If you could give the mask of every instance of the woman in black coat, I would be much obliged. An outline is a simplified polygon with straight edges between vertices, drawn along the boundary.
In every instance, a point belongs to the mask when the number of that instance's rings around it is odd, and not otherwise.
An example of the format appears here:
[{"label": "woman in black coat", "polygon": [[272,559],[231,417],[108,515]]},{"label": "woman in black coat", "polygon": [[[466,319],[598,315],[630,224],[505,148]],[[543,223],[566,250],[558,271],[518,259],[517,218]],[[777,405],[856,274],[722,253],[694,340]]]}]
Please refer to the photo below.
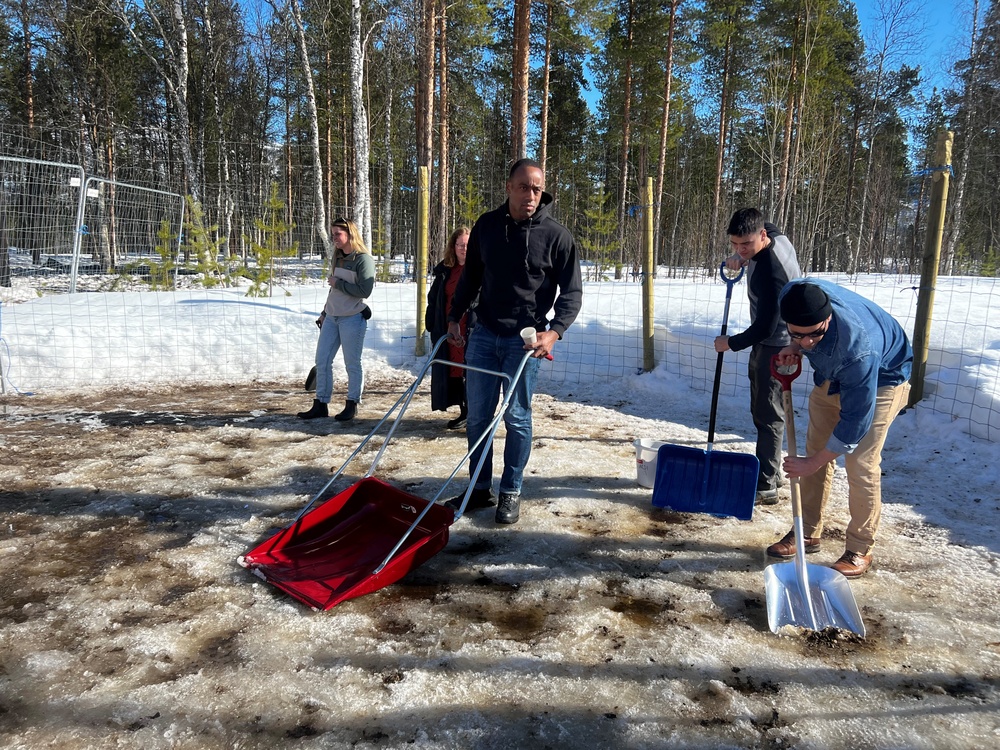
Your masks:
[{"label": "woman in black coat", "polygon": [[[435,344],[447,334],[448,323],[447,319],[453,295],[465,263],[470,229],[462,225],[450,235],[444,259],[434,268],[434,279],[429,293],[425,317],[425,326]],[[446,424],[449,429],[460,429],[466,425],[467,407],[465,393],[465,370],[442,364],[433,364],[431,372],[431,408],[435,411],[444,411],[453,405],[460,405],[459,416]],[[439,353],[439,358],[446,358],[453,362],[464,363],[464,346],[460,347],[448,341]],[[468,330],[474,323],[474,315],[471,310],[462,320],[462,336],[466,339]]]}]

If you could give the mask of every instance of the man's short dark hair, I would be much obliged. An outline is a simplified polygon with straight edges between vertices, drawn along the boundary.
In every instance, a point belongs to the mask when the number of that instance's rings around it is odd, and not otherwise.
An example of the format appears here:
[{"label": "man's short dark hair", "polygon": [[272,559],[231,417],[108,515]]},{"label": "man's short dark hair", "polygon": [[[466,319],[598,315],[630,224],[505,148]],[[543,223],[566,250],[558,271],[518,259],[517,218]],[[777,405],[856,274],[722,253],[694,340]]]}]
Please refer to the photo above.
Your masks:
[{"label": "man's short dark hair", "polygon": [[758,209],[750,207],[737,210],[733,215],[728,226],[727,231],[727,236],[741,237],[756,233],[764,229],[764,216]]},{"label": "man's short dark hair", "polygon": [[543,172],[541,165],[535,160],[527,158],[523,158],[514,162],[509,172],[508,179],[512,179],[516,172],[523,167],[529,167],[536,168]]}]

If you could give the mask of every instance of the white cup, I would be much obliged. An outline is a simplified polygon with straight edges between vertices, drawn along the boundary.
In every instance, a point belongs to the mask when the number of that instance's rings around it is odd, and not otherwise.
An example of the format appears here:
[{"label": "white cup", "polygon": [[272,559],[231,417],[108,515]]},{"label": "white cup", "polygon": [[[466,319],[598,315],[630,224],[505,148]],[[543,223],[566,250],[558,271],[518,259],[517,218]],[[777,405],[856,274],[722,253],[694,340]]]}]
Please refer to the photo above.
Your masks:
[{"label": "white cup", "polygon": [[537,333],[534,327],[525,327],[520,332],[520,336],[526,345],[534,345],[537,340]]}]

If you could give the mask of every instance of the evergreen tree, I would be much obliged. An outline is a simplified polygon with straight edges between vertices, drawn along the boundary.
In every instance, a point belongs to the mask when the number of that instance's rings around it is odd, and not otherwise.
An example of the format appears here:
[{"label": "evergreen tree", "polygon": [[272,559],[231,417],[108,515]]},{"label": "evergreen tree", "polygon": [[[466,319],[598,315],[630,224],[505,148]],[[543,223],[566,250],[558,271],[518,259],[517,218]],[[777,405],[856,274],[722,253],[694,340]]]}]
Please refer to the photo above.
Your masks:
[{"label": "evergreen tree", "polygon": [[294,257],[298,252],[297,242],[287,246],[283,244],[292,227],[288,227],[283,218],[285,206],[279,195],[277,184],[272,183],[270,197],[264,207],[264,219],[254,219],[254,225],[262,239],[259,243],[248,237],[243,239],[249,244],[256,261],[253,271],[249,273],[252,283],[247,292],[247,297],[272,297],[275,275],[275,262],[281,258]]}]

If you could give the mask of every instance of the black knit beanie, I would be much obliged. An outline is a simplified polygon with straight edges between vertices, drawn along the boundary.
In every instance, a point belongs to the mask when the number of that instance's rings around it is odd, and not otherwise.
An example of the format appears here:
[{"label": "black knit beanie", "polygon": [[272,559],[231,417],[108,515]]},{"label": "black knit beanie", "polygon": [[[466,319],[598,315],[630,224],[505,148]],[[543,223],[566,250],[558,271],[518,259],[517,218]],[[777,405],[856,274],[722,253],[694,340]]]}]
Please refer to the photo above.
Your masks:
[{"label": "black knit beanie", "polygon": [[785,322],[794,326],[805,327],[815,326],[827,319],[832,314],[832,307],[828,296],[819,286],[807,282],[792,285],[782,297],[780,305],[780,313]]}]

